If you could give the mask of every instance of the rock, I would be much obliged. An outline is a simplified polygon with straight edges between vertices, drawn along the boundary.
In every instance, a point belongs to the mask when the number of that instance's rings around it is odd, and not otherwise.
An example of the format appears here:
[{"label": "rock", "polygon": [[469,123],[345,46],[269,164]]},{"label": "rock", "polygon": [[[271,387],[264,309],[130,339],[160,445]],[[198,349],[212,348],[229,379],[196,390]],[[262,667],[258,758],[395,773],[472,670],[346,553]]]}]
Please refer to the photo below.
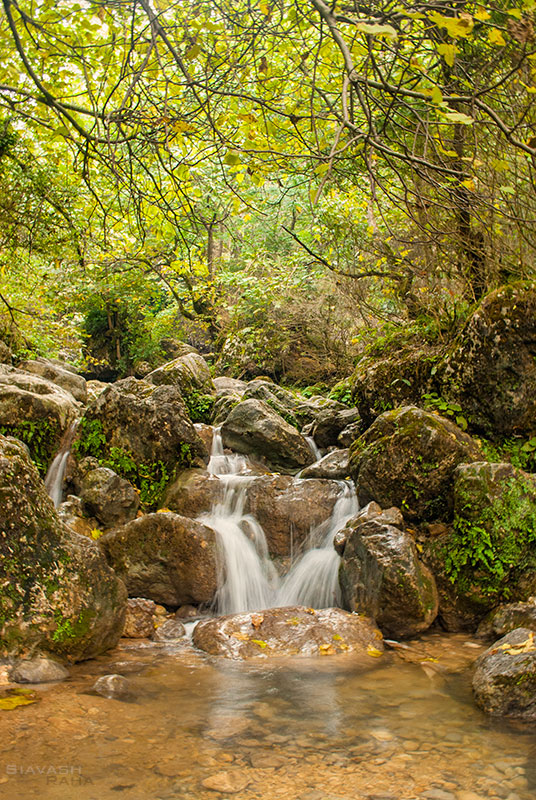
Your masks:
[{"label": "rock", "polygon": [[67,499],[56,508],[58,515],[61,521],[76,533],[89,538],[93,538],[93,534],[99,527],[99,522],[94,518],[88,518],[84,516],[81,498],[74,495],[68,495]]},{"label": "rock", "polygon": [[318,461],[302,470],[300,474],[300,478],[315,478],[337,480],[342,480],[348,477],[349,461],[348,457],[349,453],[348,449],[341,449],[330,452]]},{"label": "rock", "polygon": [[88,402],[92,402],[97,399],[102,392],[107,388],[109,384],[102,381],[96,380],[86,380],[86,385],[88,397]]},{"label": "rock", "polygon": [[337,443],[340,448],[349,448],[355,439],[356,439],[360,436],[362,424],[360,420],[349,425],[343,429],[337,438]]},{"label": "rock", "polygon": [[346,652],[374,655],[379,655],[383,650],[382,635],[370,619],[335,608],[318,610],[308,609],[299,606],[269,609],[263,611],[231,615],[202,621],[196,626],[193,636],[194,645],[213,655],[222,655],[230,658],[245,659],[258,656],[267,657],[287,655],[329,655]]},{"label": "rock", "polygon": [[452,422],[447,419],[413,406],[407,406],[380,414],[373,424],[351,447],[349,453],[350,475],[357,484],[360,503],[365,504],[373,499],[383,507],[396,506],[400,508],[407,519],[419,521],[449,518],[452,514],[453,500],[453,473],[458,464],[482,460],[483,456],[477,443]]},{"label": "rock", "polygon": [[363,429],[370,427],[376,418],[383,412],[412,404],[419,404],[424,394],[436,388],[433,375],[433,371],[441,352],[426,345],[420,341],[418,345],[398,349],[387,357],[371,355],[363,358],[358,362],[352,381],[352,398],[359,411]]},{"label": "rock", "polygon": [[179,608],[175,613],[175,618],[181,620],[195,619],[195,618],[199,617],[199,610],[195,606],[189,605],[184,605]]},{"label": "rock", "polygon": [[501,287],[484,298],[468,321],[447,361],[442,376],[442,392],[444,397],[460,404],[474,429],[494,439],[501,439],[514,435],[529,437],[536,434],[536,283],[519,283]]},{"label": "rock", "polygon": [[126,638],[150,638],[153,634],[155,630],[156,612],[156,605],[153,601],[146,598],[128,598],[125,623],[122,636]]},{"label": "rock", "polygon": [[183,516],[194,518],[203,513],[209,512],[214,504],[222,501],[224,492],[224,484],[216,477],[198,469],[183,471],[174,482],[167,488],[162,501],[163,507]]},{"label": "rock", "polygon": [[194,392],[201,395],[214,393],[215,389],[209,367],[204,358],[198,352],[189,352],[165,364],[148,374],[145,379],[156,386],[165,385],[178,387],[185,398]]},{"label": "rock", "polygon": [[214,531],[198,522],[170,512],[160,512],[145,515],[103,535],[98,541],[117,574],[124,579],[130,596],[147,598],[167,606],[176,607],[187,604],[211,604],[217,588],[216,565],[216,544]]},{"label": "rock", "polygon": [[9,677],[11,681],[19,683],[30,683],[35,684],[59,681],[63,681],[69,677],[69,672],[63,665],[52,659],[44,657],[38,657],[26,660],[20,662],[10,670]]},{"label": "rock", "polygon": [[400,528],[404,528],[404,522],[402,513],[395,507],[384,510],[375,502],[371,502],[361,510],[354,518],[348,522],[347,526],[336,533],[333,541],[334,547],[338,554],[342,556],[345,548],[348,537],[353,529],[358,525],[373,519],[380,523],[390,525]]},{"label": "rock", "polygon": [[271,556],[287,556],[292,552],[296,552],[308,538],[312,531],[328,521],[341,494],[341,488],[337,482],[312,479],[302,481],[286,476],[269,476],[255,477],[248,485],[244,512],[251,514],[257,519],[264,531]]},{"label": "rock", "polygon": [[116,644],[123,628],[126,604],[125,586],[108,566],[102,553],[95,543],[73,532],[60,521],[42,482],[23,445],[15,439],[0,437],[0,657],[35,651],[54,654],[76,661],[93,658]]},{"label": "rock", "polygon": [[203,780],[202,785],[204,788],[224,794],[234,794],[242,791],[251,783],[250,779],[241,772],[237,771],[226,771],[217,773]]},{"label": "rock", "polygon": [[262,401],[250,399],[240,403],[232,409],[222,426],[223,445],[241,453],[253,455],[264,459],[274,468],[283,472],[292,473],[313,462],[312,453],[304,438],[294,428]]},{"label": "rock", "polygon": [[10,349],[4,341],[0,340],[0,363],[7,364],[11,365],[12,361],[12,354]]},{"label": "rock", "polygon": [[130,683],[124,676],[117,674],[112,674],[99,677],[92,687],[93,691],[108,699],[122,699],[127,698],[130,694]]},{"label": "rock", "polygon": [[88,456],[96,458],[102,466],[107,466],[140,489],[140,500],[146,508],[154,507],[167,484],[177,470],[196,465],[204,466],[208,458],[208,454],[189,417],[178,387],[164,385],[156,387],[146,381],[133,378],[127,378],[108,386],[88,408],[80,423],[73,446],[73,452],[79,460]]},{"label": "rock", "polygon": [[177,619],[169,619],[165,621],[154,630],[152,636],[153,641],[160,642],[166,642],[180,640],[186,635],[186,630],[183,624]]},{"label": "rock", "polygon": [[216,395],[218,397],[229,395],[237,395],[241,397],[247,386],[247,382],[225,376],[215,377],[213,381]]},{"label": "rock", "polygon": [[105,467],[98,467],[87,472],[83,475],[80,485],[80,496],[82,501],[84,514],[90,517],[94,517],[106,528],[123,524],[136,517],[140,503],[139,496],[133,486],[110,469]]},{"label": "rock", "polygon": [[18,369],[37,375],[51,382],[56,384],[69,393],[78,401],[85,404],[88,398],[86,382],[82,376],[58,364],[43,358],[37,358],[19,363]]},{"label": "rock", "polygon": [[412,636],[430,627],[438,613],[438,595],[432,573],[419,559],[415,544],[411,536],[387,521],[398,509],[386,513],[387,520],[380,514],[350,521],[346,529],[346,540],[339,572],[339,577],[344,607],[374,618],[383,633],[395,638]]},{"label": "rock", "polygon": [[229,395],[223,395],[217,398],[212,409],[212,421],[214,425],[221,425],[226,419],[234,407],[240,403],[242,399],[242,395],[238,394],[231,394]]},{"label": "rock", "polygon": [[348,408],[343,405],[338,408],[327,408],[320,411],[317,415],[312,427],[311,434],[319,448],[326,448],[332,446],[337,446],[339,436],[348,425],[359,423],[359,413],[357,408]]},{"label": "rock", "polygon": [[479,637],[490,639],[494,639],[501,637],[517,628],[525,628],[536,630],[536,597],[531,597],[527,602],[511,603],[500,606],[489,614],[481,623],[478,628],[477,633]]},{"label": "rock", "polygon": [[497,641],[477,659],[472,685],[476,702],[485,711],[491,714],[516,718],[532,722],[536,721],[536,658],[535,631],[527,628],[518,628]]},{"label": "rock", "polygon": [[202,423],[195,423],[194,427],[205,446],[206,450],[210,455],[212,449],[214,434],[214,426]]},{"label": "rock", "polygon": [[69,430],[78,413],[78,407],[72,395],[53,383],[43,378],[0,363],[0,433],[20,439],[28,445],[31,455],[43,477],[54,457],[64,436]]},{"label": "rock", "polygon": [[477,462],[458,466],[454,473],[454,525],[448,535],[438,537],[426,546],[426,557],[438,581],[441,614],[449,629],[475,629],[484,616],[503,601],[525,601],[536,592],[536,478],[506,463],[496,464]]}]

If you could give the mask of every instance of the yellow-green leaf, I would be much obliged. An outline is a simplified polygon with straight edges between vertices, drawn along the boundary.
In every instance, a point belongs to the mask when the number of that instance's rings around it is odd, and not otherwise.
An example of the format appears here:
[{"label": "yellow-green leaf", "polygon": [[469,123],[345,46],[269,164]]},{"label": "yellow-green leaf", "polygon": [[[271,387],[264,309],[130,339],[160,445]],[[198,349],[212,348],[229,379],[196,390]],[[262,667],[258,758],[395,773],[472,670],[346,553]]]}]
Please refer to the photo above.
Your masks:
[{"label": "yellow-green leaf", "polygon": [[458,52],[458,47],[454,44],[448,44],[445,43],[437,45],[437,49],[438,53],[443,57],[448,65],[452,67],[454,64],[456,56]]},{"label": "yellow-green leaf", "polygon": [[382,656],[383,655],[382,651],[381,651],[373,646],[374,645],[369,645],[367,648],[367,655],[377,658]]},{"label": "yellow-green leaf", "polygon": [[488,42],[493,45],[498,46],[505,46],[506,42],[501,31],[497,29],[493,29],[488,32]]}]

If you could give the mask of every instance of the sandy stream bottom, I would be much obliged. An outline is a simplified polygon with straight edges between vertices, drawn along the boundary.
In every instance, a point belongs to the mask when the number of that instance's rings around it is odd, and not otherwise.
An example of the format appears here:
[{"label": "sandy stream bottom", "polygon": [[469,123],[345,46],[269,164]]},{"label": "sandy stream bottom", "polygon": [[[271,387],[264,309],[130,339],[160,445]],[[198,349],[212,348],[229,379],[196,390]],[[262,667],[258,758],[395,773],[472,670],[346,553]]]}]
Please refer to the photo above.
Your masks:
[{"label": "sandy stream bottom", "polygon": [[[73,667],[68,683],[36,686],[39,702],[1,713],[0,799],[4,800],[116,800],[219,800],[232,797],[241,800],[457,800],[534,800],[536,796],[536,726],[491,721],[473,705],[470,689],[471,664],[483,648],[463,635],[429,634],[413,644],[419,654],[403,661],[394,651],[365,663],[348,656],[235,663],[201,655],[188,643],[173,646],[123,640],[120,646],[104,657]],[[127,701],[103,698],[89,691],[97,676],[114,672],[124,674],[132,684],[132,698]],[[438,660],[418,662],[423,654]]]}]

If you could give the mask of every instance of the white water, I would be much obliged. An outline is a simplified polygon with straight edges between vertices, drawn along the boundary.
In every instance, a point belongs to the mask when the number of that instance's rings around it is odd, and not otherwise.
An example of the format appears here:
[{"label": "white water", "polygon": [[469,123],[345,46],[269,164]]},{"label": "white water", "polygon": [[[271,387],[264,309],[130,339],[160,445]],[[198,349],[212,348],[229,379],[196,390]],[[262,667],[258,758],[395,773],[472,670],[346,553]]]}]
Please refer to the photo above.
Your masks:
[{"label": "white water", "polygon": [[358,510],[356,495],[351,482],[339,481],[341,493],[329,520],[311,531],[308,550],[293,566],[287,576],[282,581],[269,557],[265,534],[255,517],[244,512],[248,487],[256,477],[249,472],[247,458],[236,454],[225,455],[219,429],[215,429],[208,471],[224,483],[224,497],[209,512],[200,516],[199,520],[217,532],[219,552],[219,586],[215,602],[217,613],[227,614],[286,605],[305,605],[316,608],[331,607],[339,603],[338,572],[340,559],[333,547],[333,537]]},{"label": "white water", "polygon": [[47,472],[44,483],[46,491],[53,501],[55,509],[61,504],[63,497],[63,484],[67,462],[71,446],[78,423],[74,422],[63,438],[59,450],[52,462]]}]

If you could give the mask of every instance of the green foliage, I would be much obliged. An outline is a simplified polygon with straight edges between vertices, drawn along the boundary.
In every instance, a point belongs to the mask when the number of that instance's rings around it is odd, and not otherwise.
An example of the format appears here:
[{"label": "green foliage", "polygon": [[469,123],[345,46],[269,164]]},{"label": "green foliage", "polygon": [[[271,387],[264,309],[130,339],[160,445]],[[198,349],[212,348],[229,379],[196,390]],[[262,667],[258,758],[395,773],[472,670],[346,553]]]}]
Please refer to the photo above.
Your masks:
[{"label": "green foliage", "polygon": [[214,396],[193,391],[186,394],[184,397],[188,412],[192,422],[210,424],[215,400]]},{"label": "green foliage", "polygon": [[[456,583],[462,592],[468,592],[475,586],[486,595],[496,596],[498,602],[509,597],[508,579],[513,574],[518,574],[526,567],[534,568],[536,539],[536,504],[534,500],[534,487],[532,483],[519,478],[509,482],[501,495],[490,503],[486,498],[476,498],[469,494],[463,496],[454,520],[454,531],[445,554],[445,568],[451,582]],[[474,519],[473,504],[477,506],[478,516]]]},{"label": "green foliage", "polygon": [[81,612],[75,620],[63,617],[60,611],[56,610],[54,617],[56,624],[56,628],[51,639],[57,643],[61,643],[83,638],[89,630],[90,624],[96,612],[88,609]]},{"label": "green foliage", "polygon": [[514,466],[530,473],[536,472],[536,437],[527,440],[517,437],[511,437],[498,442],[492,442],[485,439],[481,439],[481,447],[488,461],[493,463],[508,462]]},{"label": "green foliage", "polygon": [[44,477],[56,451],[59,442],[60,434],[58,426],[47,419],[41,420],[24,420],[16,425],[0,425],[0,434],[7,436],[12,436],[22,441],[28,446],[32,460],[34,461],[40,474]]},{"label": "green foliage", "polygon": [[101,422],[96,419],[90,419],[83,417],[79,423],[76,440],[73,445],[72,451],[79,459],[87,457],[102,458],[106,447],[106,439]]},{"label": "green foliage", "polygon": [[462,407],[458,404],[446,400],[432,392],[423,395],[423,399],[425,408],[438,412],[442,416],[450,417],[462,430],[466,431],[468,426],[468,418],[464,415]]},{"label": "green foliage", "polygon": [[338,382],[331,390],[328,396],[331,399],[341,403],[349,407],[354,407],[351,379],[351,376],[343,380]]}]

